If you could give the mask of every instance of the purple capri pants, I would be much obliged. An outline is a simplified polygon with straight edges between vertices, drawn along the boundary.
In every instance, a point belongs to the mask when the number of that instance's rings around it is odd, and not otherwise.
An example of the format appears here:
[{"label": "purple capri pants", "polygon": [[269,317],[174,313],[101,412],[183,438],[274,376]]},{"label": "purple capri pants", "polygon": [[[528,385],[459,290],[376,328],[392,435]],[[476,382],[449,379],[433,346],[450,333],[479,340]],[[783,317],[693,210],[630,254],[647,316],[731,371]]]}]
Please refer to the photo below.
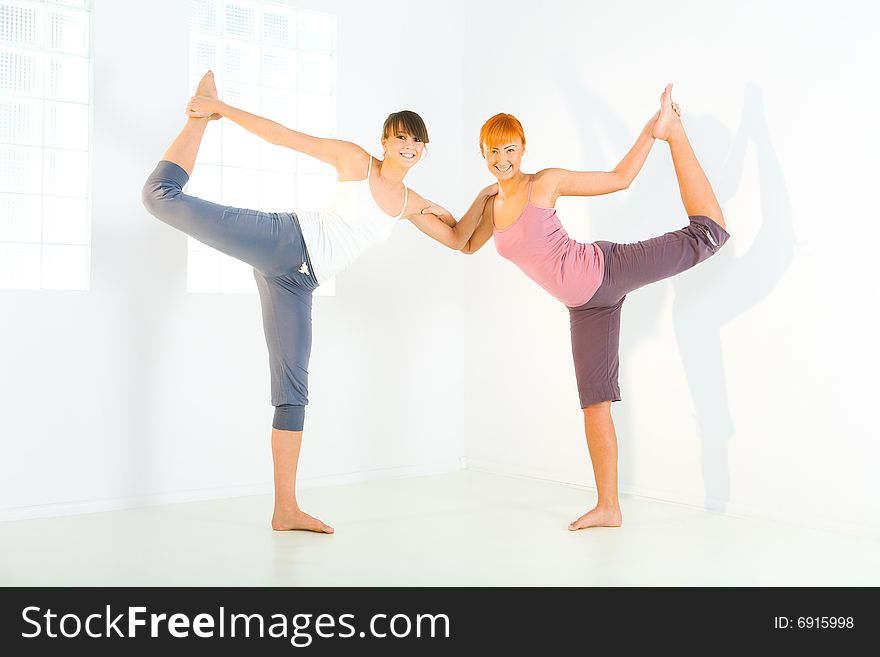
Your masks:
[{"label": "purple capri pants", "polygon": [[621,244],[604,241],[595,242],[603,251],[605,263],[603,282],[590,300],[576,308],[569,307],[573,356],[581,408],[604,401],[620,401],[619,377],[619,350],[621,310],[626,294],[641,287],[683,272],[711,256],[721,248],[729,238],[729,234],[719,225],[706,216],[691,216],[689,226],[652,239],[630,244]]}]

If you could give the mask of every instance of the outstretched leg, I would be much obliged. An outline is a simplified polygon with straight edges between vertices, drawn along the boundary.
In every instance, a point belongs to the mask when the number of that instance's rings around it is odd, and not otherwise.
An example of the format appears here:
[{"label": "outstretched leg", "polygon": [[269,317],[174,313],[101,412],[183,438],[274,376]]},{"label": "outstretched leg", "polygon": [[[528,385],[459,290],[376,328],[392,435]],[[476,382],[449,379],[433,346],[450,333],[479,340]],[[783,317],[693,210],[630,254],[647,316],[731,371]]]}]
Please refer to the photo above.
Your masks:
[{"label": "outstretched leg", "polygon": [[616,435],[610,410],[611,402],[605,401],[583,408],[585,432],[598,493],[598,501],[594,508],[569,524],[568,529],[573,531],[591,527],[618,527],[623,523],[618,496],[618,449]]},{"label": "outstretched leg", "polygon": [[676,106],[671,100],[671,84],[666,87],[661,97],[661,109],[653,128],[654,137],[668,142],[672,157],[682,201],[690,222],[685,228],[654,238],[631,244],[611,244],[605,255],[605,281],[589,303],[598,306],[615,304],[623,295],[649,284],[681,273],[715,254],[729,239],[722,211],[712,187],[695,154],[686,134]]},{"label": "outstretched leg", "polygon": [[[248,264],[266,275],[281,275],[293,265],[296,269],[301,261],[293,263],[291,250],[299,247],[302,232],[289,213],[281,214],[229,207],[185,194],[182,189],[189,181],[208,122],[220,115],[204,118],[188,117],[183,128],[165,152],[162,159],[148,178],[142,191],[142,200],[148,211],[156,217],[208,246]],[[195,95],[210,97],[217,96],[213,73],[209,71],[200,79]]]},{"label": "outstretched leg", "polygon": [[689,141],[677,110],[674,108],[671,96],[672,84],[668,84],[661,96],[661,105],[660,114],[653,128],[653,137],[666,141],[669,145],[683,203],[688,216],[705,216],[710,218],[723,228],[726,226],[721,209],[710,183],[697,159]]},{"label": "outstretched leg", "polygon": [[[202,118],[187,117],[184,127],[163,155],[162,159],[176,164],[182,168],[188,176],[191,176],[204,133],[209,121],[220,118],[218,114],[210,117]],[[197,87],[195,95],[217,98],[217,93],[213,73],[209,70],[201,79]]]}]

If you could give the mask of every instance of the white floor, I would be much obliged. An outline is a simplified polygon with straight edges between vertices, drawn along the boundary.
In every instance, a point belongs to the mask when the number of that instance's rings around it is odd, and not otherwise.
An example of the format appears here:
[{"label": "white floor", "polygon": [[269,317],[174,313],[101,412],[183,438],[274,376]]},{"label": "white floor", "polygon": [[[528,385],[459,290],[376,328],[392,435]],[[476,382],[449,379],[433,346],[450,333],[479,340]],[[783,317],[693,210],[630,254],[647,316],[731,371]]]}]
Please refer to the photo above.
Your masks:
[{"label": "white floor", "polygon": [[335,536],[270,531],[271,500],[265,495],[64,517],[0,523],[0,585],[115,585],[446,586],[533,585],[562,586],[748,585],[843,586],[880,585],[880,538],[843,534],[758,520],[744,519],[631,496],[623,498],[624,527],[616,529],[595,529],[572,533],[566,530],[567,523],[595,502],[595,493],[552,483],[465,471],[452,474],[302,490],[301,506],[336,527]]}]

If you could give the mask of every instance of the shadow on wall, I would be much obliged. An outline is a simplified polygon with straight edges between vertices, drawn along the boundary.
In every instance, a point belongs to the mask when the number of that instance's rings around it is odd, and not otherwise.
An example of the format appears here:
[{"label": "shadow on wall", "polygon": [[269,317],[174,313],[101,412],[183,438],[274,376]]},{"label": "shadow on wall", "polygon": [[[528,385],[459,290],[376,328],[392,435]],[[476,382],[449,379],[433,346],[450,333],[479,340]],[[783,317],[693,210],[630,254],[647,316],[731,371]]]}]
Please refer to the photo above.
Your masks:
[{"label": "shadow on wall", "polygon": [[[728,445],[734,431],[725,376],[720,332],[723,326],[769,295],[793,261],[794,241],[791,205],[777,156],[771,144],[761,88],[750,83],[746,88],[740,126],[731,148],[728,134],[722,125],[709,117],[692,121],[689,128],[695,147],[702,156],[722,207],[732,198],[739,184],[748,140],[754,143],[760,187],[761,224],[754,241],[746,252],[738,256],[732,248],[723,249],[706,264],[705,276],[682,276],[672,280],[675,295],[673,315],[676,336],[689,388],[693,397],[700,440],[706,509],[725,511],[729,498]],[[735,240],[737,217],[726,217]]]},{"label": "shadow on wall", "polygon": [[[699,274],[682,276],[652,284],[636,292],[640,319],[657,317],[670,288],[675,290],[673,313],[676,337],[697,415],[706,508],[724,511],[729,500],[728,442],[734,429],[729,407],[720,337],[721,327],[769,294],[791,262],[794,244],[791,209],[779,164],[770,142],[760,89],[752,83],[746,87],[742,120],[732,147],[726,127],[712,117],[686,118],[689,137],[723,207],[732,198],[740,183],[747,141],[755,140],[761,189],[762,228],[747,253],[737,257],[731,245],[699,267]],[[614,152],[609,168],[618,163],[637,137],[587,85],[574,82],[587,79],[569,63],[578,60],[571,56],[555,59],[547,69],[555,72],[555,82],[579,130],[577,140],[586,152]],[[604,239],[620,230],[621,220],[656,221],[657,215],[682,210],[676,186],[669,186],[653,175],[650,157],[638,181],[618,204],[597,204],[591,211],[591,223],[597,234],[590,239]],[[656,333],[657,320],[628,323],[626,309],[622,314],[620,355],[622,396],[626,400],[625,382],[641,375],[630,368],[628,357],[642,341]],[[620,481],[624,488],[632,480],[634,454],[626,448],[627,436],[633,435],[635,415],[628,404],[615,405],[615,420],[622,445],[619,459]],[[657,229],[637,239],[646,239],[662,233]],[[735,240],[736,218],[729,222]]]}]

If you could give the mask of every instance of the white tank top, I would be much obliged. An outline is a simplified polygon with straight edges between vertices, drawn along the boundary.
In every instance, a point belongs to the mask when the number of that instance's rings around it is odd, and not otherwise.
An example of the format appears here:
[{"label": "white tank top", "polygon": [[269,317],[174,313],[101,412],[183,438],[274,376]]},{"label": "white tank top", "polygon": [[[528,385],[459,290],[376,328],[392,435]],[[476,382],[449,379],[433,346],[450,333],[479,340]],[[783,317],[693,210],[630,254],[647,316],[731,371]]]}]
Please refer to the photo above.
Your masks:
[{"label": "white tank top", "polygon": [[375,244],[387,239],[405,210],[409,191],[405,186],[405,197],[403,209],[396,217],[389,216],[378,206],[371,192],[369,182],[373,157],[371,155],[366,178],[361,180],[337,181],[333,197],[325,207],[317,211],[296,213],[318,286],[348,266],[362,253]]}]

